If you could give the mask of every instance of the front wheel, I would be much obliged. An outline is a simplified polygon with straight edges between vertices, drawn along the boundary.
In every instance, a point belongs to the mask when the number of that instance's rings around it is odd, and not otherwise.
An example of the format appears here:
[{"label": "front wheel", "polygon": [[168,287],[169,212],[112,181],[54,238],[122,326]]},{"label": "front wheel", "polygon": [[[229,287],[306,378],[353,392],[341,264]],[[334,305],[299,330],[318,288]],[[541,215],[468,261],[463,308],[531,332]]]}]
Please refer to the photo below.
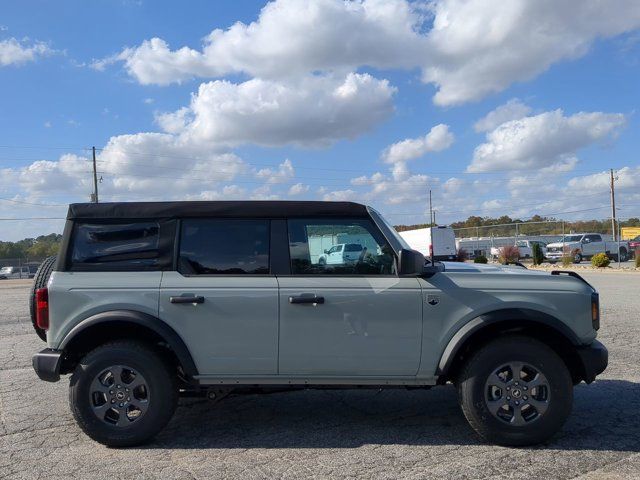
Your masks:
[{"label": "front wheel", "polygon": [[103,345],[90,352],[80,361],[70,380],[69,398],[71,410],[78,424],[86,434],[94,440],[105,445],[115,447],[127,447],[141,444],[153,438],[170,420],[177,406],[178,392],[176,377],[168,363],[151,348],[142,343],[127,341],[120,341]]},{"label": "front wheel", "polygon": [[581,263],[583,258],[581,253],[577,252],[574,255],[573,259],[573,263],[575,264],[579,264]]},{"label": "front wheel", "polygon": [[521,336],[507,336],[489,343],[476,352],[463,367],[457,383],[459,401],[464,414],[471,426],[484,440],[501,445],[518,446],[538,444],[551,438],[562,426],[571,412],[573,397],[573,386],[571,376],[563,360],[548,346],[532,338]]}]

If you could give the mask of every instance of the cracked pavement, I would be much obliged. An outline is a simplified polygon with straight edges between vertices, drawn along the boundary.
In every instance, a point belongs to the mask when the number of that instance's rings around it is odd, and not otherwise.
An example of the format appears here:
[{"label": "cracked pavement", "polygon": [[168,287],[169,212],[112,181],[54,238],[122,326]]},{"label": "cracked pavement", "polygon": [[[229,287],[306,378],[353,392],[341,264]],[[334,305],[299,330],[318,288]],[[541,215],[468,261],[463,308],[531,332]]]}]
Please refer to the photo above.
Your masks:
[{"label": "cracked pavement", "polygon": [[189,479],[212,478],[263,479],[286,478],[521,479],[640,479],[640,274],[583,273],[600,290],[603,312],[599,338],[610,350],[610,368],[593,384],[576,386],[573,414],[559,435],[547,444],[533,448],[512,449],[484,444],[473,433],[460,412],[452,386],[429,390],[347,391],[313,391],[229,397],[216,404],[204,399],[183,399],[170,425],[151,443],[141,448],[121,450],[107,448],[88,439],[75,424],[67,406],[68,377],[55,384],[39,381],[30,366],[30,355],[44,347],[31,328],[27,304],[28,282],[0,281],[0,479],[73,478]]}]

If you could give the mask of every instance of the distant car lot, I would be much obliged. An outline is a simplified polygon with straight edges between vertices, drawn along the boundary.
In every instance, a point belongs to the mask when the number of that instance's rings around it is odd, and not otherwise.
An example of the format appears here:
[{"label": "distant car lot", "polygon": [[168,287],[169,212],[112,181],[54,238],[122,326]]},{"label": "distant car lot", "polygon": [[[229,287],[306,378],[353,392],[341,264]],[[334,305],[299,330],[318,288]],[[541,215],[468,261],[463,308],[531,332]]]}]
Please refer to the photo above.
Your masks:
[{"label": "distant car lot", "polygon": [[561,434],[544,447],[513,449],[481,444],[466,423],[455,402],[453,389],[368,391],[314,391],[228,398],[217,404],[201,399],[182,400],[174,420],[151,445],[139,449],[113,450],[94,443],[82,434],[71,418],[65,398],[68,380],[53,385],[38,381],[30,365],[30,355],[43,347],[31,329],[27,305],[30,280],[8,280],[0,283],[0,478],[244,478],[399,478],[474,479],[478,478],[613,479],[640,478],[640,295],[640,273],[602,273],[586,271],[583,275],[600,290],[603,310],[600,338],[610,348],[610,367],[593,386],[576,388],[573,414]]}]

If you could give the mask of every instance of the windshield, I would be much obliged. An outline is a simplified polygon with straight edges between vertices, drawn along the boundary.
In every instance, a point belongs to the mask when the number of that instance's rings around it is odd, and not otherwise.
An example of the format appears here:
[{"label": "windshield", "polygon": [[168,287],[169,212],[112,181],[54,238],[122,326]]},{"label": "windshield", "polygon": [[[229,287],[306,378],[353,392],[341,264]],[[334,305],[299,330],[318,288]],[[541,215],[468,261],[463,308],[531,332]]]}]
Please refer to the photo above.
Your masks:
[{"label": "windshield", "polygon": [[578,242],[582,240],[583,235],[569,235],[564,237],[564,242]]},{"label": "windshield", "polygon": [[0,273],[10,273],[11,269],[11,267],[3,267],[0,269]]},{"label": "windshield", "polygon": [[386,239],[391,243],[393,248],[397,250],[404,249],[411,249],[407,242],[401,237],[394,227],[389,224],[376,210],[370,207],[367,207],[372,217],[378,226],[380,228],[381,228],[386,235],[385,236],[391,235],[393,237]]}]

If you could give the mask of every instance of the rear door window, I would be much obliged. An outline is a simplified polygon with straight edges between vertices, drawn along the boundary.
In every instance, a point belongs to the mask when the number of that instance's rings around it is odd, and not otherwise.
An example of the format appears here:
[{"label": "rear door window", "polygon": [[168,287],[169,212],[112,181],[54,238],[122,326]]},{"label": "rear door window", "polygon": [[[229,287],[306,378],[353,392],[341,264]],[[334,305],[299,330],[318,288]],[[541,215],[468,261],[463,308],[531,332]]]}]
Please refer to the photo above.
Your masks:
[{"label": "rear door window", "polygon": [[77,223],[74,228],[71,258],[71,270],[153,270],[158,268],[160,263],[160,228],[158,222],[143,222],[109,224]]},{"label": "rear door window", "polygon": [[220,219],[186,219],[182,221],[178,267],[179,272],[185,275],[225,275],[269,274],[269,250],[270,220]]}]

